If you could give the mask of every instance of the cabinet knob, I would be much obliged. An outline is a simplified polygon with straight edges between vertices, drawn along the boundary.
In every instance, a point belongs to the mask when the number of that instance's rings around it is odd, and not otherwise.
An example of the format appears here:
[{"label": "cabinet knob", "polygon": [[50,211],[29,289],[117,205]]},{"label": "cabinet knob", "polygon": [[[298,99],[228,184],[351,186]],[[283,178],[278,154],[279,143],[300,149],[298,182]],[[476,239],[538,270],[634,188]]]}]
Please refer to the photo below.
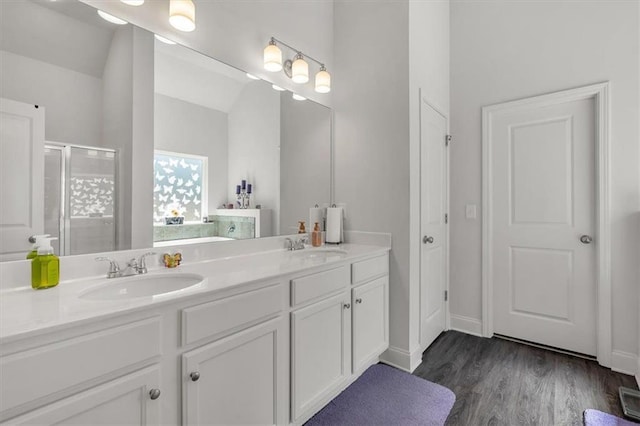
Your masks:
[{"label": "cabinet knob", "polygon": [[192,372],[191,374],[190,372],[190,377],[193,382],[194,382],[198,381],[200,377],[200,373],[198,372]]},{"label": "cabinet knob", "polygon": [[161,394],[161,391],[158,389],[151,389],[149,393],[150,397],[151,400],[155,400],[159,398]]},{"label": "cabinet knob", "polygon": [[344,309],[350,309],[351,305],[348,303],[347,303],[343,305],[344,307]]},{"label": "cabinet knob", "polygon": [[357,298],[355,301],[356,304],[360,304],[362,303],[362,299],[361,298]]}]

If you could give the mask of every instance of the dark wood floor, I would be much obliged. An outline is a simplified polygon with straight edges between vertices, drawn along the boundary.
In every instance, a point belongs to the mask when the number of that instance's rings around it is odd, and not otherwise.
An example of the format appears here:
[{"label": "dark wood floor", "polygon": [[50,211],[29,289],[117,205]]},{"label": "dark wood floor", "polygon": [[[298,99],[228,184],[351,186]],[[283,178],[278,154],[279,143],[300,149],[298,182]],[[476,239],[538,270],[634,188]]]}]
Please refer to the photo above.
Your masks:
[{"label": "dark wood floor", "polygon": [[600,366],[596,362],[496,338],[485,339],[453,331],[449,331],[442,334],[423,354],[422,362],[414,374],[451,389],[456,395],[456,402],[447,421],[447,425],[582,425],[582,414],[585,409],[592,408],[622,416],[618,395],[618,386],[624,386],[637,389],[634,377],[613,372]]}]

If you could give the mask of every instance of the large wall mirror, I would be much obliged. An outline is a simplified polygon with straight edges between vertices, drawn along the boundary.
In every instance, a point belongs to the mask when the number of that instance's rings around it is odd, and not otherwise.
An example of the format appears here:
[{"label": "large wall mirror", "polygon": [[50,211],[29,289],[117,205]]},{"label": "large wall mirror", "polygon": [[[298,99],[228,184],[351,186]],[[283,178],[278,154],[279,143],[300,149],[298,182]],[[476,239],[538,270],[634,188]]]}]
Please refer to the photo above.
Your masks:
[{"label": "large wall mirror", "polygon": [[130,24],[117,25],[103,20],[94,8],[78,1],[27,0],[1,3],[0,24],[1,171],[0,260],[21,260],[30,248],[29,235],[46,233],[58,237],[54,249],[60,255],[79,254],[196,242],[252,238],[295,233],[298,221],[308,219],[310,207],[331,202],[331,110],[310,100],[295,100],[290,91],[281,91],[265,81],[252,79],[246,73]]}]

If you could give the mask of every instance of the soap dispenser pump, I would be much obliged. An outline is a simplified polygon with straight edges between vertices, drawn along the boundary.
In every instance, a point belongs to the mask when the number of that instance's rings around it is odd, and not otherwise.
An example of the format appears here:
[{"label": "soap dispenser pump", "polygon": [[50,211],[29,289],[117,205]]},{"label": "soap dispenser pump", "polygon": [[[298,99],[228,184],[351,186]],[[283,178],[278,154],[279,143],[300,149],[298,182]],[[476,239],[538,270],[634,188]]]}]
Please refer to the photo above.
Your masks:
[{"label": "soap dispenser pump", "polygon": [[33,236],[33,237],[35,241],[30,252],[27,255],[26,259],[29,260],[35,258],[37,255],[37,251],[38,247],[42,244],[42,240],[45,238],[50,236],[50,234],[45,234],[41,235],[37,235]]},{"label": "soap dispenser pump", "polygon": [[312,246],[315,247],[320,247],[322,244],[322,237],[321,232],[319,226],[319,222],[315,222],[314,228],[312,232],[311,237]]},{"label": "soap dispenser pump", "polygon": [[37,254],[32,261],[32,275],[31,280],[33,289],[44,289],[56,286],[59,282],[59,259],[55,254],[50,242],[58,238],[49,238],[43,237],[41,240],[41,244],[37,250]]}]

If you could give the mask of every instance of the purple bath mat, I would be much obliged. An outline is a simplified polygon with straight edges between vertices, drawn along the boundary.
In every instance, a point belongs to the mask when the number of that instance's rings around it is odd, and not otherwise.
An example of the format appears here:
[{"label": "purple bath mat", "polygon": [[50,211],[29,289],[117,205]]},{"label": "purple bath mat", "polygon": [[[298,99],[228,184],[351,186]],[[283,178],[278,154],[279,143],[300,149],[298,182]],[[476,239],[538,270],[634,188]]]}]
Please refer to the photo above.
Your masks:
[{"label": "purple bath mat", "polygon": [[584,411],[584,426],[637,426],[640,424],[633,422],[596,410],[592,409],[588,409]]},{"label": "purple bath mat", "polygon": [[444,387],[383,364],[376,364],[369,368],[353,383],[306,423],[307,426],[368,425],[419,425],[440,426],[444,424],[455,401],[455,396],[452,391]]}]

